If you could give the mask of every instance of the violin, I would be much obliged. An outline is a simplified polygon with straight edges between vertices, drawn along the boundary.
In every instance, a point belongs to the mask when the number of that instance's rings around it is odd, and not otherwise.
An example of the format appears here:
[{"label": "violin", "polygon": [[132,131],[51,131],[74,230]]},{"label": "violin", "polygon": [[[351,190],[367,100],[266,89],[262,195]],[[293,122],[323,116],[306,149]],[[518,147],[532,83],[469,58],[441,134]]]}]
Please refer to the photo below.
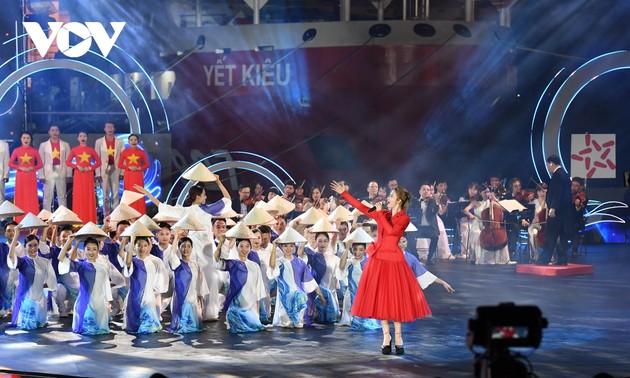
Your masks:
[{"label": "violin", "polygon": [[535,193],[523,189],[515,194],[513,194],[514,199],[521,203],[527,203],[531,201],[535,197]]},{"label": "violin", "polygon": [[482,223],[484,226],[479,238],[480,244],[483,249],[490,251],[497,251],[503,249],[507,244],[507,231],[502,227],[503,219],[503,212],[500,206],[495,205],[493,200],[489,200],[490,204],[489,207],[483,210],[481,215]]},{"label": "violin", "polygon": [[581,191],[573,195],[573,200],[576,210],[581,210],[585,208],[588,200],[585,193]]},{"label": "violin", "polygon": [[446,193],[437,193],[435,196],[437,203],[442,206],[446,206],[450,201]]}]

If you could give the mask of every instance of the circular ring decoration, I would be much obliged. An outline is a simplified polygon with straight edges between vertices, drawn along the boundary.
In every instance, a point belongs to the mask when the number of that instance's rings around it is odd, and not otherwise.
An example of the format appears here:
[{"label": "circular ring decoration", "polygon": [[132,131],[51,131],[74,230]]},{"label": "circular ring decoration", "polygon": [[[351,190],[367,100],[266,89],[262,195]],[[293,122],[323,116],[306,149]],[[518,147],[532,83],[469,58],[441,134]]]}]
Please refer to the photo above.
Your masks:
[{"label": "circular ring decoration", "polygon": [[51,60],[43,60],[31,63],[20,68],[16,71],[12,73],[0,83],[0,101],[12,87],[20,81],[30,75],[39,72],[56,69],[68,69],[81,72],[93,78],[108,87],[120,102],[124,109],[129,120],[132,133],[140,133],[140,120],[134,109],[133,104],[123,89],[110,76],[90,65],[79,61],[69,60]]},{"label": "circular ring decoration", "polygon": [[[284,182],[288,179],[294,180],[281,166],[269,159],[261,155],[244,151],[224,151],[207,156],[191,165],[189,169],[196,164],[200,162],[204,162],[209,170],[214,173],[226,170],[243,170],[259,174],[267,180],[274,186],[280,189],[284,187]],[[178,185],[179,181],[187,181],[176,197],[176,204],[182,205],[186,199],[189,188],[197,182],[188,181],[182,177],[183,172],[175,181],[166,197],[166,202],[174,196],[173,191]],[[213,163],[211,162],[220,158],[219,162]],[[241,159],[233,159],[234,155]],[[248,161],[243,159],[255,160],[257,161]],[[232,173],[232,177],[237,176]]]},{"label": "circular ring decoration", "polygon": [[[601,55],[585,63],[570,74],[562,83],[553,97],[546,115],[543,128],[541,146],[542,167],[546,166],[545,160],[548,156],[555,154],[560,157],[562,165],[566,169],[562,156],[560,144],[560,134],[563,120],[573,100],[583,88],[600,76],[610,72],[630,68],[630,51],[618,51]],[[538,109],[552,83],[556,82],[561,70],[550,82],[542,93],[533,117],[530,143],[532,154],[532,161],[539,180],[543,180],[537,168],[537,160],[534,155],[535,145],[534,139],[535,135],[534,124],[536,120]],[[547,177],[551,176],[547,172]]]},{"label": "circular ring decoration", "polygon": [[[141,134],[139,117],[131,100],[124,90],[120,94],[120,85],[107,74],[99,68],[84,62],[68,59],[46,59],[30,63],[19,68],[3,81],[4,84],[10,76],[14,78],[10,81],[6,83],[10,88],[29,75],[40,72],[52,69],[71,69],[85,74],[100,82],[108,88],[120,102],[129,120],[131,133]],[[136,65],[127,69],[140,70],[147,79],[159,102],[162,110],[166,129],[170,131],[170,123],[163,100],[154,82],[151,77],[135,58],[116,45],[113,45],[117,50],[124,54]],[[155,133],[155,122],[153,112],[145,95],[135,82],[132,82],[135,92],[133,93],[138,93],[145,106],[151,126],[151,131]],[[110,64],[122,73],[126,75],[125,69],[111,60],[89,49],[88,53],[95,55]],[[15,56],[4,62],[0,67],[3,67],[14,59],[17,60],[22,55],[26,54],[36,49],[30,49],[20,53],[16,50]],[[0,101],[4,98],[8,89],[0,88]],[[12,39],[6,42],[17,41],[21,38],[27,38],[27,34],[23,34]],[[20,79],[15,79],[14,73]],[[28,68],[35,64],[35,68]],[[133,117],[129,115],[133,113]]]}]

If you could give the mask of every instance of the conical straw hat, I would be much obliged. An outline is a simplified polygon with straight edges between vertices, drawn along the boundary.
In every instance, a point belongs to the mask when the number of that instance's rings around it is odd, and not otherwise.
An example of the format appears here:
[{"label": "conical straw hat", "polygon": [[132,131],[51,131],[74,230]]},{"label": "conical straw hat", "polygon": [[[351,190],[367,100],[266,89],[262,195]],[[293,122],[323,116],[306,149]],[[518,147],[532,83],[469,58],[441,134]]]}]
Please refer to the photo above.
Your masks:
[{"label": "conical straw hat", "polygon": [[417,228],[414,224],[410,222],[406,229],[405,228],[405,232],[414,232],[419,230]]},{"label": "conical straw hat", "polygon": [[33,214],[32,213],[28,213],[22,220],[19,224],[20,228],[24,229],[43,228],[47,227],[49,225],[48,224],[44,222]]},{"label": "conical straw hat", "polygon": [[337,206],[334,211],[332,211],[328,216],[328,220],[333,221],[348,222],[353,220],[353,217],[351,213],[348,209],[343,206]]},{"label": "conical straw hat", "polygon": [[241,215],[237,213],[232,209],[231,208],[225,211],[225,212],[218,215],[213,215],[212,218],[215,219],[223,219],[239,217]]},{"label": "conical straw hat", "polygon": [[0,206],[0,219],[5,218],[20,216],[26,214],[23,210],[16,206],[14,204],[7,200],[5,200]]},{"label": "conical straw hat", "polygon": [[136,192],[129,190],[124,190],[123,194],[120,200],[120,203],[125,203],[123,204],[129,205],[134,202],[143,198],[144,198],[144,194]]},{"label": "conical straw hat", "polygon": [[370,208],[374,207],[374,205],[366,200],[362,200],[361,203],[367,207]]},{"label": "conical straw hat", "polygon": [[38,215],[36,216],[40,219],[44,221],[46,221],[52,217],[53,213],[49,211],[46,209],[42,209]]},{"label": "conical straw hat", "polygon": [[268,203],[269,208],[276,211],[278,215],[284,215],[289,213],[295,209],[296,205],[293,203],[287,200],[281,196],[276,196],[271,199]]},{"label": "conical straw hat", "polygon": [[178,221],[179,219],[174,215],[164,212],[158,211],[158,213],[151,219],[156,222],[163,222],[167,223],[172,224]]},{"label": "conical straw hat", "polygon": [[227,218],[225,219],[226,223],[227,228],[228,227],[232,227],[236,225],[236,222],[230,218]]},{"label": "conical straw hat", "polygon": [[305,242],[308,240],[307,239],[294,229],[291,227],[287,227],[285,230],[276,240],[277,243],[296,243]]},{"label": "conical straw hat", "polygon": [[370,219],[362,223],[365,224],[377,225],[377,223],[375,219],[371,218]]},{"label": "conical straw hat", "polygon": [[206,182],[212,182],[216,181],[216,177],[214,175],[203,163],[199,162],[191,168],[186,171],[182,176],[182,177],[191,181]]},{"label": "conical straw hat", "polygon": [[125,236],[132,237],[132,236],[139,237],[152,237],[154,236],[152,232],[141,222],[137,221],[135,221],[135,222],[125,229],[125,230],[121,235],[121,236]]},{"label": "conical straw hat", "polygon": [[112,212],[110,215],[110,222],[116,223],[124,220],[128,220],[137,218],[141,217],[142,214],[133,208],[126,204],[120,203]]},{"label": "conical straw hat", "polygon": [[314,233],[324,232],[329,233],[337,233],[338,231],[332,223],[325,217],[324,217],[319,220],[312,226],[310,231]]},{"label": "conical straw hat", "polygon": [[242,239],[256,239],[257,237],[247,226],[243,221],[239,222],[233,227],[225,233],[225,236],[229,238]]},{"label": "conical straw hat", "polygon": [[67,209],[65,209],[53,216],[49,219],[51,224],[58,225],[67,225],[82,224],[83,222],[78,216],[77,214]]},{"label": "conical straw hat", "polygon": [[53,218],[58,214],[64,211],[69,211],[71,210],[62,205],[60,205],[52,214],[49,219]]},{"label": "conical straw hat", "polygon": [[357,229],[347,236],[343,241],[344,242],[359,243],[370,243],[374,241],[372,237],[365,231],[361,228],[357,228]]},{"label": "conical straw hat", "polygon": [[263,200],[259,200],[255,205],[254,208],[259,208],[266,211],[271,214],[274,215],[278,212],[270,206],[269,205],[268,203]]},{"label": "conical straw hat", "polygon": [[159,225],[148,216],[144,214],[137,220],[143,223],[150,231],[156,231],[160,230],[160,229]]},{"label": "conical straw hat", "polygon": [[204,231],[205,227],[193,216],[190,214],[186,214],[182,219],[175,223],[172,227],[172,229],[179,228],[183,230],[196,231]]},{"label": "conical straw hat", "polygon": [[266,224],[275,220],[273,216],[266,211],[259,207],[255,207],[247,213],[242,222],[247,226],[261,225]]},{"label": "conical straw hat", "polygon": [[103,240],[108,238],[108,235],[95,224],[91,222],[86,223],[81,229],[74,233],[75,239],[80,241],[91,237],[97,240]]},{"label": "conical straw hat", "polygon": [[326,213],[320,210],[313,207],[312,207],[295,219],[299,219],[301,225],[311,225],[315,224],[318,220],[327,216]]}]

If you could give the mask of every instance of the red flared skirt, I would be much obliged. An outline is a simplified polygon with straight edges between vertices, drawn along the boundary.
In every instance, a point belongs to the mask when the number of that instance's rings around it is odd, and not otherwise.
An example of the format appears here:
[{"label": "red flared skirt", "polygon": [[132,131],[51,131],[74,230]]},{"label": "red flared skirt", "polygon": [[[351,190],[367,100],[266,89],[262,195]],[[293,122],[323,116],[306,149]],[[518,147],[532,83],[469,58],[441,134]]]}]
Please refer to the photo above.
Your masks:
[{"label": "red flared skirt", "polygon": [[361,277],[351,312],[353,316],[383,320],[402,322],[410,322],[431,315],[431,311],[417,280],[409,265],[406,261],[393,261],[380,259],[373,257],[368,260]]},{"label": "red flared skirt", "polygon": [[[16,174],[15,189],[14,202],[16,206],[23,210],[25,214],[30,213],[37,216],[40,210],[37,188],[38,188],[37,182],[36,171],[25,172],[23,171],[17,171]],[[15,221],[19,223],[23,219],[25,215],[15,217]]]},{"label": "red flared skirt", "polygon": [[96,201],[95,194],[94,175],[93,171],[81,172],[78,169],[74,171],[73,182],[73,191],[72,210],[77,214],[84,224],[90,222],[96,223],[97,221]]},{"label": "red flared skirt", "polygon": [[[125,171],[124,179],[123,184],[124,190],[130,190],[128,191],[138,192],[134,187],[134,185],[144,186],[144,177],[143,179],[144,171]],[[145,200],[146,199],[142,198],[128,205],[143,214],[146,214],[146,207]]]}]

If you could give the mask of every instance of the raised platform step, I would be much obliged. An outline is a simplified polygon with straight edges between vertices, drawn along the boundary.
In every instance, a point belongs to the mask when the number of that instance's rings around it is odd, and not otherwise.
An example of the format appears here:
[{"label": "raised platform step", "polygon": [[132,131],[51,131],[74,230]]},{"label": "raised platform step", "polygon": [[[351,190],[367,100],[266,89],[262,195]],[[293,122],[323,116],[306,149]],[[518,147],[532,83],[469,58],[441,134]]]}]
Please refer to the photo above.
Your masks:
[{"label": "raised platform step", "polygon": [[543,266],[532,264],[519,264],[516,268],[516,273],[550,276],[567,276],[587,274],[591,274],[595,271],[593,265],[577,264],[569,264],[566,266],[552,266],[554,265]]}]

